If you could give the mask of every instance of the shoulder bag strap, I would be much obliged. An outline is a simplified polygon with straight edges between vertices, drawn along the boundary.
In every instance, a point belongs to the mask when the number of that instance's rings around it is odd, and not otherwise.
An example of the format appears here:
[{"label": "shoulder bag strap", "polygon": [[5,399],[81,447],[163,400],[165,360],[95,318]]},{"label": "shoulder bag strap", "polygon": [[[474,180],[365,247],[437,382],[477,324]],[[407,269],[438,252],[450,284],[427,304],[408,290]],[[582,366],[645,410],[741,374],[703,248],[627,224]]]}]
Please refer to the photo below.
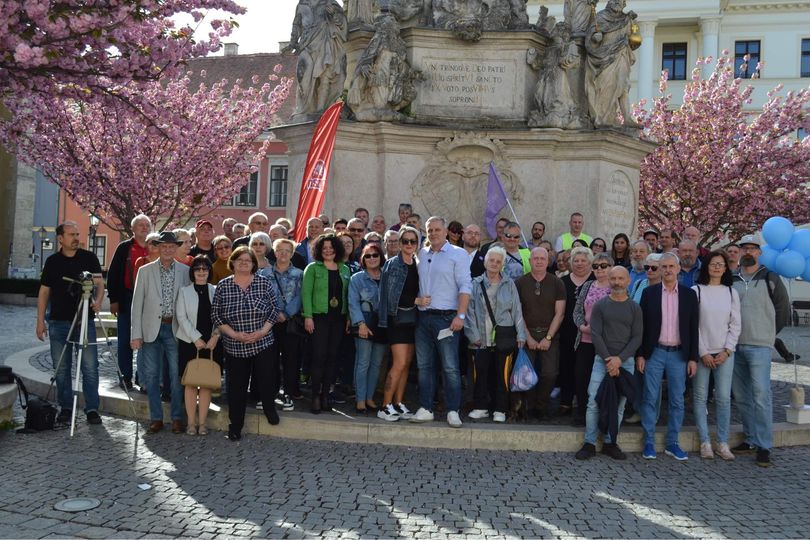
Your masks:
[{"label": "shoulder bag strap", "polygon": [[496,327],[496,322],[493,310],[489,300],[486,288],[484,284],[483,279],[480,283],[483,294],[484,300],[494,329],[495,325]]}]

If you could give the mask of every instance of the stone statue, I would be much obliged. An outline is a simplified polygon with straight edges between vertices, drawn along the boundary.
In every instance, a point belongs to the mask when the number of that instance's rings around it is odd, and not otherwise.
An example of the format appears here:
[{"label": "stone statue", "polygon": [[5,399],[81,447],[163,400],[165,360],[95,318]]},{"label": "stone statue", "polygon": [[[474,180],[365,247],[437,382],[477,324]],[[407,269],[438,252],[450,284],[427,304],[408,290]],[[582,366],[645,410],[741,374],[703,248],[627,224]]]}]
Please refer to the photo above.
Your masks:
[{"label": "stone statue", "polygon": [[585,46],[587,53],[587,63],[585,89],[588,101],[590,117],[595,127],[618,126],[617,110],[621,112],[627,126],[632,125],[629,103],[630,71],[635,59],[629,40],[633,23],[637,16],[634,11],[622,12],[626,5],[625,0],[608,0],[607,7],[598,13],[585,38]]},{"label": "stone statue", "polygon": [[395,17],[399,24],[400,28],[407,28],[417,26],[430,26],[430,0],[388,0],[388,9]]},{"label": "stone statue", "polygon": [[350,27],[365,27],[372,26],[374,22],[374,16],[376,9],[375,0],[349,0],[346,4],[346,12],[348,23]]},{"label": "stone statue", "polygon": [[375,23],[375,33],[358,62],[347,98],[347,103],[358,121],[392,121],[402,119],[403,115],[398,111],[408,106],[416,94],[414,81],[421,79],[421,73],[410,66],[406,59],[406,44],[399,35],[399,25],[392,15],[386,14],[378,16]]},{"label": "stone statue", "polygon": [[537,109],[531,111],[528,126],[533,127],[550,127],[566,129],[578,129],[584,127],[582,115],[571,88],[569,70],[578,67],[580,63],[580,56],[576,43],[572,40],[570,27],[565,21],[556,24],[551,33],[553,42],[547,49],[544,59],[539,63],[535,49],[530,49],[527,60],[533,68],[540,69],[540,77],[535,89],[534,98]]},{"label": "stone statue", "polygon": [[529,27],[528,16],[526,9],[526,0],[482,0],[482,6],[483,28],[487,30],[495,31],[511,29],[521,29]]},{"label": "stone statue", "polygon": [[570,26],[571,30],[571,35],[575,38],[585,36],[592,23],[594,17],[597,0],[565,0],[563,9],[564,19]]},{"label": "stone statue", "polygon": [[433,0],[433,18],[435,27],[450,30],[459,38],[466,41],[478,41],[481,37],[483,30],[483,16],[484,0]]},{"label": "stone statue", "polygon": [[342,7],[334,0],[299,0],[296,10],[289,46],[285,47],[284,52],[295,51],[298,55],[298,60],[296,76],[298,85],[296,108],[292,118],[302,119],[308,115],[315,116],[321,113],[339,97],[342,92],[346,77],[346,56],[344,47],[347,37],[347,21]]}]

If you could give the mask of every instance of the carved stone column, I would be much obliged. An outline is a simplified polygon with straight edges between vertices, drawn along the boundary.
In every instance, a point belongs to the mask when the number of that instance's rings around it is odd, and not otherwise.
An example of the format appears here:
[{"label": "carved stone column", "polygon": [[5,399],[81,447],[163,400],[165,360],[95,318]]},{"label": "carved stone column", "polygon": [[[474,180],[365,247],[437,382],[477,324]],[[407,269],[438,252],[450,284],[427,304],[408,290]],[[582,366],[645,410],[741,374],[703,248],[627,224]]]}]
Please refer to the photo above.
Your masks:
[{"label": "carved stone column", "polygon": [[[719,40],[720,18],[702,18],[700,21],[700,28],[702,36],[702,57],[706,57],[710,56],[716,59],[718,55]],[[703,67],[703,78],[708,77],[712,72],[714,66],[710,64]]]}]

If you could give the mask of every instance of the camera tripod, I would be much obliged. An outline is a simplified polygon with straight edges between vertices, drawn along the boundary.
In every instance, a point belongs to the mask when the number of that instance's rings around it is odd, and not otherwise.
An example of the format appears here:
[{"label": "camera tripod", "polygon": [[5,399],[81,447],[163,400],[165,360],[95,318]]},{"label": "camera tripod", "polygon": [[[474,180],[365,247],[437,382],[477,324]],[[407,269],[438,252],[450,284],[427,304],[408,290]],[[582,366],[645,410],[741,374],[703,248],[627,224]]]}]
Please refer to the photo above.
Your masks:
[{"label": "camera tripod", "polygon": [[[92,345],[88,339],[88,328],[92,321],[89,320],[90,308],[90,300],[94,286],[91,275],[85,271],[80,280],[64,277],[62,279],[71,283],[80,285],[82,290],[80,302],[80,306],[75,315],[68,332],[66,341],[55,368],[50,384],[49,393],[55,382],[69,344],[76,345],[77,353],[76,375],[73,384],[73,401],[71,411],[70,436],[73,437],[75,430],[78,397],[81,379],[81,367],[87,347],[98,347],[98,338]],[[112,348],[107,330],[102,319],[99,317],[100,325],[105,337],[105,341],[109,351],[112,356]],[[124,389],[133,412],[133,418],[135,415],[133,401],[128,388],[124,385]],[[70,341],[80,318],[78,341]],[[115,364],[119,379],[123,377],[116,360]]]}]

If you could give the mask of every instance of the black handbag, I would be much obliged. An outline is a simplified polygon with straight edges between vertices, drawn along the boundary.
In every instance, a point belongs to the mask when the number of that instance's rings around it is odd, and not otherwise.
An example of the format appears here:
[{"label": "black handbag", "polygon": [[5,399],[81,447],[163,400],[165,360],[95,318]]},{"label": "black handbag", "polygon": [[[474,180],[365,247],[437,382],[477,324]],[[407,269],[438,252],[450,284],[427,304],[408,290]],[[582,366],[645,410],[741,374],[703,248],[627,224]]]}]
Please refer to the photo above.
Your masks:
[{"label": "black handbag", "polygon": [[305,329],[303,316],[300,314],[296,314],[289,318],[287,321],[286,333],[298,336],[308,336],[309,334]]},{"label": "black handbag", "polygon": [[12,368],[8,366],[0,366],[0,384],[14,384],[15,380],[13,375]]},{"label": "black handbag", "polygon": [[510,354],[517,348],[517,330],[515,325],[509,326],[497,325],[493,310],[490,303],[483,281],[480,282],[484,299],[490,319],[494,328],[494,340],[496,352]]},{"label": "black handbag", "polygon": [[[27,433],[31,433],[40,431],[53,430],[57,414],[57,410],[55,406],[48,401],[35,396],[30,396],[23,382],[18,376],[13,376],[18,386],[18,396],[20,400],[21,407],[26,411],[25,426],[21,432]],[[25,404],[23,404],[23,395],[25,398]]]},{"label": "black handbag", "polygon": [[399,326],[415,326],[417,322],[417,312],[416,307],[402,308],[404,307],[398,307],[396,313],[394,317],[394,325]]}]

